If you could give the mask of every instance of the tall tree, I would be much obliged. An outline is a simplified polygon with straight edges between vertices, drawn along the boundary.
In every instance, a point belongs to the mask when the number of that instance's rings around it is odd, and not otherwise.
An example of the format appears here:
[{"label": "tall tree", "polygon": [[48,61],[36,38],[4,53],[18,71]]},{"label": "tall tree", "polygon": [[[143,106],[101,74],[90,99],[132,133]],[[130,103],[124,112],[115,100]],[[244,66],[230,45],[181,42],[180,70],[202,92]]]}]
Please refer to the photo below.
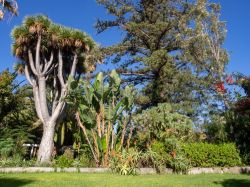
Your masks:
[{"label": "tall tree", "polygon": [[62,115],[66,105],[64,99],[67,95],[69,78],[78,80],[81,74],[85,72],[94,65],[91,63],[94,62],[92,52],[96,47],[96,46],[92,39],[84,33],[78,30],[67,28],[61,25],[55,24],[45,16],[36,16],[32,17],[27,17],[21,26],[15,28],[12,34],[14,42],[13,45],[13,54],[21,61],[24,66],[25,74],[28,81],[32,86],[37,115],[43,124],[43,134],[38,153],[38,163],[49,163],[51,159],[53,147],[53,141],[56,123],[57,123]]},{"label": "tall tree", "polygon": [[223,75],[224,69],[228,61],[227,52],[222,47],[226,32],[225,23],[219,20],[220,8],[219,4],[209,3],[205,0],[195,0],[197,1],[186,0],[97,0],[98,3],[104,6],[113,17],[113,19],[108,21],[98,20],[96,27],[98,32],[100,33],[114,27],[120,29],[124,37],[120,43],[104,49],[104,51],[108,57],[112,57],[112,62],[119,65],[118,72],[122,73],[125,81],[143,85],[142,93],[138,101],[144,108],[164,102],[173,103],[179,103],[187,106],[191,109],[195,106],[202,106],[206,100],[205,96],[210,97],[212,93],[217,94],[213,85],[220,81]]},{"label": "tall tree", "polygon": [[16,15],[18,14],[17,10],[18,8],[17,1],[15,0],[0,0],[0,20],[2,20],[6,14],[7,13],[12,13],[10,14]]}]

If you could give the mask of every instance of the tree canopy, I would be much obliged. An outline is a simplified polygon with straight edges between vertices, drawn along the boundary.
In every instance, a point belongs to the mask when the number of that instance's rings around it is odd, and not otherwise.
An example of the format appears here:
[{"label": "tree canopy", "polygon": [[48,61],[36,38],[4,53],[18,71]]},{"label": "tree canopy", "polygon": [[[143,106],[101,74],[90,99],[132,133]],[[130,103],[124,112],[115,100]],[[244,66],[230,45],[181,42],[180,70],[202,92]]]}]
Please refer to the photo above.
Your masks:
[{"label": "tree canopy", "polygon": [[119,67],[117,71],[121,73],[125,81],[128,82],[142,85],[143,87],[140,97],[137,102],[142,106],[146,107],[165,102],[172,103],[178,103],[187,106],[191,109],[203,105],[211,93],[215,93],[214,84],[221,81],[228,59],[227,51],[222,47],[225,37],[226,32],[225,23],[220,20],[220,5],[213,3],[209,3],[204,0],[192,1],[180,0],[176,1],[172,0],[98,0],[97,2],[105,7],[112,16],[109,20],[98,20],[96,27],[99,33],[106,31],[110,28],[117,27],[124,35],[120,43],[103,49],[107,56],[111,58],[113,63],[117,63]]}]

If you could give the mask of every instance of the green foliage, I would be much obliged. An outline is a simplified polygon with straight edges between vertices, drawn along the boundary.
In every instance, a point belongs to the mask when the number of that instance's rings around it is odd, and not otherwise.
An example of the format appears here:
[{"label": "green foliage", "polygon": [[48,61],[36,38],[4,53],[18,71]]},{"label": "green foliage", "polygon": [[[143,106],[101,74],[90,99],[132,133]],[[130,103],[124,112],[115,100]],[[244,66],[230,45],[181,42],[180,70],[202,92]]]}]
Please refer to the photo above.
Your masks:
[{"label": "green foliage", "polygon": [[6,159],[0,159],[0,167],[34,167],[36,165],[36,161],[34,159],[26,160],[21,157],[22,156],[16,155],[13,157],[9,157]]},{"label": "green foliage", "polygon": [[18,105],[17,101],[19,101],[18,98],[19,100],[18,96],[13,93],[15,91],[16,85],[14,82],[16,75],[9,72],[10,71],[4,70],[6,71],[1,72],[0,77],[0,123],[3,123],[4,117],[11,113],[17,109]]},{"label": "green foliage", "polygon": [[175,173],[186,173],[187,171],[190,167],[190,163],[188,159],[189,158],[185,158],[187,157],[181,155],[177,155],[177,156],[172,158],[170,161],[169,166],[170,164],[170,168],[172,168]]},{"label": "green foliage", "polygon": [[5,159],[7,159],[10,155],[12,151],[14,146],[14,142],[12,138],[8,138],[4,139],[0,139],[0,158]]},{"label": "green foliage", "polygon": [[190,167],[190,163],[186,157],[182,152],[181,149],[179,141],[175,146],[170,146],[171,144],[165,142],[165,143],[157,141],[155,141],[151,144],[150,149],[151,149],[162,159],[165,167],[167,167],[172,168],[174,172],[179,173],[186,173],[186,172]]},{"label": "green foliage", "polygon": [[156,140],[164,142],[170,146],[174,146],[179,141],[188,141],[192,140],[194,135],[193,128],[193,124],[191,120],[186,116],[178,113],[173,110],[170,104],[164,103],[165,104],[160,104],[156,107],[153,107],[147,110],[142,111],[142,113],[138,114],[133,117],[133,121],[137,129],[139,143],[141,146],[150,145],[153,140]]},{"label": "green foliage", "polygon": [[3,71],[0,75],[0,146],[0,159],[5,159],[12,156],[24,156],[26,152],[26,148],[22,146],[24,142],[25,143],[32,143],[34,136],[32,130],[32,124],[36,121],[34,108],[32,106],[33,102],[30,96],[30,92],[29,88],[25,85],[21,87],[15,79],[17,75],[8,71]]},{"label": "green foliage", "polygon": [[[155,154],[156,160],[161,163],[157,165],[159,165],[172,168],[177,173],[181,172],[185,173],[190,166],[188,161],[185,156],[181,154],[181,142],[188,142],[193,141],[194,137],[194,133],[192,120],[186,116],[178,113],[173,110],[170,104],[164,103],[165,104],[160,104],[156,107],[151,108],[143,111],[141,114],[137,114],[133,119],[137,127],[138,145],[139,147],[148,151],[152,150]],[[158,170],[156,166],[157,171]]]},{"label": "green foliage", "polygon": [[121,152],[112,152],[111,154],[110,164],[109,166],[113,172],[118,173],[122,175],[135,175],[139,166],[139,162],[141,158],[141,152],[139,152],[135,149],[130,148],[128,151],[124,150],[120,153]]},{"label": "green foliage", "polygon": [[82,129],[82,133],[90,148],[94,159],[100,165],[107,165],[109,155],[112,150],[123,148],[125,141],[121,142],[127,134],[127,130],[128,126],[126,120],[130,115],[133,105],[133,87],[127,86],[123,89],[121,86],[121,80],[117,72],[113,70],[109,75],[104,77],[103,73],[98,74],[92,83],[81,80],[78,85],[76,81],[71,81],[70,86],[71,90],[67,100],[70,105],[74,107],[77,112],[77,124]]},{"label": "green foliage", "polygon": [[69,159],[70,160],[74,158],[74,154],[73,150],[69,149],[67,149],[65,150],[63,155]]},{"label": "green foliage", "polygon": [[159,103],[164,103],[179,104],[182,113],[190,115],[200,115],[199,109],[205,106],[213,94],[216,98],[217,93],[211,88],[214,83],[221,79],[225,67],[228,62],[227,52],[223,47],[223,43],[225,39],[226,31],[225,23],[220,20],[220,5],[201,0],[197,1],[192,1],[180,0],[176,1],[162,0],[138,0],[134,1],[120,0],[96,0],[99,4],[104,6],[113,19],[103,20],[98,20],[96,27],[99,33],[116,27],[125,34],[120,43],[114,45],[103,49],[106,55],[111,58],[107,60],[117,64],[119,72],[124,75],[125,82],[139,84],[142,88],[135,102],[144,108],[155,106]]},{"label": "green foliage", "polygon": [[241,159],[239,155],[239,153],[235,145],[230,143],[224,144],[219,144],[199,143],[190,143],[188,144],[182,144],[183,154],[188,158],[190,162],[193,167],[226,167],[241,166],[242,164]]},{"label": "green foliage", "polygon": [[166,161],[164,157],[160,154],[159,155],[158,149],[155,151],[152,150],[154,149],[149,149],[144,152],[143,152],[141,157],[140,162],[141,167],[151,167],[156,169],[157,173],[162,173],[166,166]]},{"label": "green foliage", "polygon": [[60,156],[57,157],[54,161],[54,167],[67,168],[73,166],[74,162],[74,155],[73,150],[72,150],[69,148],[67,148],[64,152],[64,154]]},{"label": "green foliage", "polygon": [[[65,26],[53,23],[48,17],[41,15],[34,16],[26,17],[22,25],[13,29],[12,33],[12,37],[14,41],[12,47],[12,53],[22,61],[22,62],[29,63],[28,56],[28,51],[34,52],[39,36],[42,39],[41,44],[41,53],[45,56],[42,58],[50,59],[50,56],[52,53],[57,54],[59,50],[63,51],[63,61],[67,62],[71,61],[74,57],[74,55],[77,55],[78,64],[76,67],[76,73],[90,72],[94,71],[97,62],[101,62],[102,55],[98,47],[92,39],[91,37],[86,34],[86,33],[76,29],[65,27]],[[69,63],[64,63],[64,70],[67,71],[67,77],[69,74]],[[53,64],[58,64],[59,59],[54,54]],[[24,66],[24,63],[19,64]]]},{"label": "green foliage", "polygon": [[234,144],[220,144],[198,143],[178,143],[174,149],[170,149],[165,143],[161,142],[154,141],[151,145],[151,149],[163,159],[166,167],[172,168],[174,172],[179,173],[184,173],[191,167],[226,167],[241,166],[242,164],[241,159],[239,153]]},{"label": "green foliage", "polygon": [[149,151],[150,150],[154,152],[160,156],[164,161],[164,165],[166,166],[170,166],[170,163],[169,165],[171,158],[172,160],[172,157],[170,153],[171,153],[172,150],[173,152],[172,147],[170,150],[168,145],[167,147],[163,142],[157,141],[153,141],[150,146],[150,147]]},{"label": "green foliage", "polygon": [[81,155],[76,159],[75,160],[75,161],[73,165],[76,167],[90,167],[88,168],[96,167],[96,165],[92,157],[91,157],[87,155]]},{"label": "green foliage", "polygon": [[46,52],[48,49],[52,50],[56,48],[70,48],[82,50],[86,50],[87,45],[89,50],[95,47],[95,44],[91,38],[85,33],[79,30],[70,28],[57,24],[53,23],[48,17],[41,15],[36,16],[32,16],[26,17],[23,22],[22,26],[16,27],[12,32],[12,36],[14,40],[13,49],[13,54],[26,61],[27,54],[27,50],[32,46],[26,46],[31,44],[36,46],[36,43],[32,44],[32,41],[36,40],[39,34],[43,36],[42,49],[46,49]]},{"label": "green foliage", "polygon": [[62,155],[58,157],[55,161],[54,167],[67,168],[73,166],[74,160],[75,159],[71,159],[69,158],[65,155]]},{"label": "green foliage", "polygon": [[236,144],[238,149],[240,150],[240,154],[244,163],[249,165],[250,161],[250,148],[249,143],[250,139],[250,118],[248,114],[240,113],[237,111],[229,111],[226,116],[227,122],[226,127],[228,135],[228,139]]},{"label": "green foliage", "polygon": [[212,120],[207,124],[205,126],[205,130],[207,137],[207,141],[214,143],[224,143],[229,141],[228,136],[228,131],[226,123],[226,117],[223,115],[213,115],[210,120]]},{"label": "green foliage", "polygon": [[[14,129],[10,129],[6,128],[0,133],[2,136],[0,139],[0,145],[2,145],[0,148],[0,158],[6,158],[10,156],[25,156],[27,153],[27,148],[23,146],[23,144],[28,142],[31,143],[33,142],[34,135],[30,132],[28,131],[30,130],[29,127],[25,126],[21,126],[23,127],[15,127]],[[3,154],[1,153],[6,152]]]},{"label": "green foliage", "polygon": [[243,162],[248,165],[250,164],[250,143],[249,145],[250,139],[250,77],[240,76],[238,78],[239,86],[244,89],[245,95],[240,97],[236,99],[238,100],[234,103],[234,107],[231,110],[227,112],[225,116],[227,121],[226,125],[226,129],[228,134],[228,139],[231,141],[235,142],[240,152]]},{"label": "green foliage", "polygon": [[[96,167],[96,164],[90,149],[88,145],[86,144],[82,144],[84,145],[81,145],[79,149],[76,157],[74,161],[73,166],[78,168],[81,167],[88,167],[93,168],[91,167]],[[84,142],[85,141],[81,142],[84,143]]]}]

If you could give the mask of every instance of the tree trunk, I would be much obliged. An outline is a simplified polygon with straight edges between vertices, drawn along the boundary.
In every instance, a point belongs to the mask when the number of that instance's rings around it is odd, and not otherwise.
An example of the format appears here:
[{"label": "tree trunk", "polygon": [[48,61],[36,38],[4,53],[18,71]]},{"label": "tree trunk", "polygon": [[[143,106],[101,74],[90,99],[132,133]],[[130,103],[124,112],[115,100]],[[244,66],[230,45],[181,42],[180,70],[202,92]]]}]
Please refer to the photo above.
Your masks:
[{"label": "tree trunk", "polygon": [[42,139],[39,147],[37,163],[42,164],[50,164],[51,162],[52,155],[54,146],[54,141],[55,125],[57,123],[53,122],[46,122],[48,123],[44,124],[43,133]]}]

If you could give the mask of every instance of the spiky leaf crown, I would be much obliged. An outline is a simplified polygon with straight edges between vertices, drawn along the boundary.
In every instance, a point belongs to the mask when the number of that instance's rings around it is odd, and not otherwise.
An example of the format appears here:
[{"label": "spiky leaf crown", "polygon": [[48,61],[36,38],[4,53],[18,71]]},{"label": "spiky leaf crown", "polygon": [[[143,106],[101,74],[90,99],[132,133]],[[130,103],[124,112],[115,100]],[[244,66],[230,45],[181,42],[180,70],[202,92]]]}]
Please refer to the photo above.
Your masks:
[{"label": "spiky leaf crown", "polygon": [[12,48],[12,51],[15,56],[25,61],[27,60],[27,53],[28,49],[35,50],[37,41],[38,40],[38,36],[42,36],[41,48],[41,52],[45,54],[53,51],[57,51],[59,48],[63,51],[68,51],[75,52],[80,54],[87,51],[91,51],[96,46],[93,40],[85,33],[79,30],[70,28],[57,24],[53,23],[50,19],[43,15],[34,16],[26,17],[21,26],[14,28],[12,32],[12,36],[14,41]]}]

